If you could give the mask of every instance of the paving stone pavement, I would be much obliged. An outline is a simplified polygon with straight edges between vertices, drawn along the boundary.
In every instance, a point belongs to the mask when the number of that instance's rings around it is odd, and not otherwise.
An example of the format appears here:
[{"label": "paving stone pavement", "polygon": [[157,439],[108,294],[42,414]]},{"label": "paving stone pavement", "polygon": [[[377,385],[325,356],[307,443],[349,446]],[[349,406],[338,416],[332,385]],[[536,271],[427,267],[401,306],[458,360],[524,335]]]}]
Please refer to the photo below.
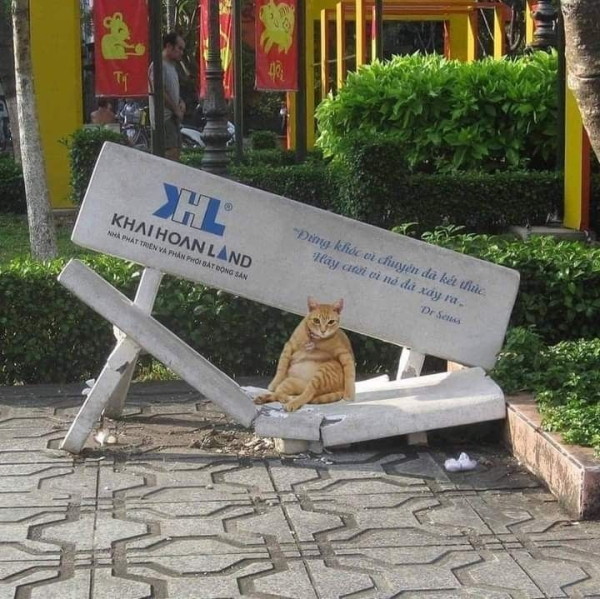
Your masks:
[{"label": "paving stone pavement", "polygon": [[115,429],[120,444],[102,449],[92,443],[77,459],[56,449],[82,400],[81,385],[0,388],[0,599],[178,599],[281,598],[298,599],[487,598],[600,597],[600,522],[572,523],[550,495],[497,445],[471,446],[467,450],[482,461],[475,472],[445,473],[442,462],[461,448],[440,444],[428,448],[408,447],[399,440],[363,445],[320,455],[278,456],[235,424],[182,382],[134,385],[128,401],[126,421],[104,424]]}]

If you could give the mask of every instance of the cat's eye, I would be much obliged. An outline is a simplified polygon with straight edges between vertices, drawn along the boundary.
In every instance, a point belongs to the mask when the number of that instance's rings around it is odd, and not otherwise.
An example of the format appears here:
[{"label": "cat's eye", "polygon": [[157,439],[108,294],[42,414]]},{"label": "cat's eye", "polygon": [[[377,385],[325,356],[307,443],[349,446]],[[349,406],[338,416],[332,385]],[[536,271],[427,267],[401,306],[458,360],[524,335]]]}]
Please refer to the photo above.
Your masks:
[{"label": "cat's eye", "polygon": [[313,318],[312,321],[315,324],[320,324],[320,319],[318,318]]},{"label": "cat's eye", "polygon": [[335,324],[336,321],[334,320],[329,320],[328,324],[331,325]]}]

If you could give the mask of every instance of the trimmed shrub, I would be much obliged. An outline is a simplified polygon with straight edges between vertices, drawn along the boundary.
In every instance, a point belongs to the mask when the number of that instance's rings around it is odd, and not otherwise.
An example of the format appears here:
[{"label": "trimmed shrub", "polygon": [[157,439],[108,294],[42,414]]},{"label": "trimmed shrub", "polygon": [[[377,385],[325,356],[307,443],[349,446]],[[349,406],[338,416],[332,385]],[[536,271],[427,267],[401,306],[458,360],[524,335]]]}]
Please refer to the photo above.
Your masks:
[{"label": "trimmed shrub", "polygon": [[99,154],[104,142],[112,142],[127,145],[126,140],[118,133],[107,128],[82,128],[76,131],[64,141],[68,149],[70,168],[71,199],[74,204],[81,205],[86,190]]},{"label": "trimmed shrub", "polygon": [[[114,344],[111,326],[64,289],[55,279],[67,260],[62,259],[43,264],[30,261],[14,261],[0,269],[0,384],[78,381],[95,376]],[[575,242],[560,242],[550,238],[533,238],[526,242],[486,236],[464,235],[452,236],[448,227],[423,236],[427,241],[519,270],[521,274],[521,284],[511,321],[511,325],[533,326],[546,344],[568,339],[600,337],[600,250]],[[298,317],[219,291],[172,277],[164,277],[153,313],[159,320],[224,371],[232,375],[272,375],[282,347],[298,321]],[[398,347],[351,334],[359,372],[389,372],[398,359]],[[132,299],[139,280],[141,267],[105,256],[85,256],[84,260],[113,285]],[[536,358],[541,343],[530,343],[530,354],[517,362],[512,370],[541,370]]]},{"label": "trimmed shrub", "polygon": [[[29,261],[15,261],[0,271],[0,384],[82,381],[97,375],[115,343],[111,325],[78,300],[57,282],[56,277],[65,264],[65,259],[42,264]],[[165,276],[152,314],[159,320],[213,363],[232,376],[247,375],[273,375],[283,345],[299,321],[299,317],[190,282]],[[356,335],[351,335],[357,358],[357,367],[360,372],[387,371],[398,358],[398,347]],[[113,285],[132,298],[139,281],[140,267],[114,258],[96,256],[83,259]]]},{"label": "trimmed shrub", "polygon": [[185,165],[196,168],[201,168],[201,164],[204,153],[204,148],[195,148],[193,149],[183,149],[180,158],[180,162]]},{"label": "trimmed shrub", "polygon": [[26,199],[24,181],[21,166],[9,157],[0,157],[0,213],[7,213],[22,214],[26,213]]},{"label": "trimmed shrub", "polygon": [[452,226],[421,236],[425,241],[517,270],[521,273],[519,293],[511,319],[511,326],[535,326],[536,332],[542,336],[546,343],[556,343],[562,340],[600,337],[600,249],[575,241],[561,241],[551,237],[532,237],[525,242],[519,240],[483,235],[452,235]]},{"label": "trimmed shrub", "polygon": [[293,153],[276,150],[253,151],[247,153],[246,162],[254,166],[230,167],[230,174],[240,182],[312,205],[332,210],[340,214],[387,229],[400,222],[415,222],[421,232],[446,224],[462,225],[475,232],[500,232],[510,225],[545,224],[548,214],[554,212],[562,202],[562,174],[553,172],[524,172],[486,173],[470,172],[439,174],[408,174],[401,146],[395,139],[380,135],[373,135],[353,140],[348,146],[349,151],[343,158],[330,163],[323,161],[318,153],[302,165],[278,166],[279,160],[293,160]]},{"label": "trimmed shrub", "polygon": [[280,195],[310,205],[325,209],[332,208],[337,194],[336,179],[326,165],[315,163],[305,163],[300,165],[275,167],[263,166],[252,166],[230,167],[229,171],[231,176],[241,183]]},{"label": "trimmed shrub", "polygon": [[429,230],[444,224],[464,225],[469,231],[484,232],[501,232],[511,225],[542,225],[546,223],[548,215],[554,212],[562,203],[563,189],[562,173],[534,172],[499,173],[489,174],[470,172],[437,175],[415,174],[406,178],[396,191],[390,218],[395,222],[417,222],[420,230]]},{"label": "trimmed shrub", "polygon": [[260,150],[244,151],[243,164],[247,166],[290,166],[296,164],[296,159],[295,152],[290,150],[274,149],[264,149]]},{"label": "trimmed shrub", "polygon": [[[337,212],[387,229],[397,223],[415,222],[420,231],[431,230],[437,226],[450,224],[465,226],[469,231],[493,233],[501,232],[511,225],[542,225],[546,223],[548,215],[559,211],[563,201],[563,174],[555,171],[523,171],[486,173],[475,171],[448,173],[408,173],[403,147],[396,137],[380,134],[349,138],[345,143],[345,153],[330,164],[338,182],[339,191],[334,205]],[[597,208],[600,204],[600,175],[593,173],[591,186],[592,200],[592,224],[596,224]]]},{"label": "trimmed shrub", "polygon": [[270,150],[279,148],[279,142],[277,134],[271,131],[255,131],[250,136],[251,146],[253,150]]},{"label": "trimmed shrub", "polygon": [[331,95],[318,106],[317,116],[320,135],[317,143],[327,154],[336,156],[345,153],[348,137],[381,133],[392,134],[404,147],[404,157],[412,170],[430,172],[450,172],[475,169],[494,170],[553,167],[557,138],[556,54],[538,53],[514,60],[487,59],[468,63],[447,60],[438,55],[395,56],[392,60],[363,66],[355,73],[350,73],[344,85],[335,96]]},{"label": "trimmed shrub", "polygon": [[406,165],[403,159],[402,147],[392,139],[384,136],[368,136],[362,139],[354,138],[348,147],[348,151],[343,160],[331,166],[333,170],[338,169],[337,178],[339,185],[339,191],[335,204],[336,211],[346,216],[384,228],[388,228],[398,222],[395,214],[400,192],[407,173]]},{"label": "trimmed shrub", "polygon": [[561,432],[566,442],[595,447],[600,454],[600,339],[565,341],[548,348],[534,329],[516,328],[508,332],[505,346],[499,356],[498,362],[491,374],[506,392],[512,393],[525,390],[533,392],[543,418],[543,426],[545,430]]}]

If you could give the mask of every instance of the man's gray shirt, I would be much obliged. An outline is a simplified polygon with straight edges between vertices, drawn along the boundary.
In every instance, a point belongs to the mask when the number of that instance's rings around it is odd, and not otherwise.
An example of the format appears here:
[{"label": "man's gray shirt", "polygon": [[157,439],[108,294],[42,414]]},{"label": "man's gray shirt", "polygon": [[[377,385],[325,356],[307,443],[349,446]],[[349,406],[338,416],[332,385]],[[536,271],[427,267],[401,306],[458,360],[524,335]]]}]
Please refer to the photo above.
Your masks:
[{"label": "man's gray shirt", "polygon": [[[180,89],[178,73],[174,63],[163,60],[163,85],[165,93],[168,95],[175,105],[178,105],[180,100]],[[154,122],[154,96],[151,94],[149,97],[150,119]],[[148,71],[150,90],[152,90],[153,84],[153,64],[151,64]],[[173,112],[165,103],[164,118],[166,120],[173,117]]]}]

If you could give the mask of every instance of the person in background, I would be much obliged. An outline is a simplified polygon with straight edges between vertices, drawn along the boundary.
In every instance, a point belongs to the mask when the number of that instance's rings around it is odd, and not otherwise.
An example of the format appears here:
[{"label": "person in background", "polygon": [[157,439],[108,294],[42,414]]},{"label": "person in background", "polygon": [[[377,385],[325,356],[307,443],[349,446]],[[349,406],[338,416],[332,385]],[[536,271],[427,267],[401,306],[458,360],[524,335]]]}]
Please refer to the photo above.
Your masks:
[{"label": "person in background", "polygon": [[[170,32],[163,37],[163,81],[164,103],[165,157],[172,160],[178,161],[180,157],[181,145],[181,138],[180,129],[185,112],[185,105],[180,96],[180,87],[176,64],[181,61],[185,48],[185,42],[176,32]],[[149,98],[150,112],[150,118],[153,130],[155,128],[154,111],[153,64],[151,64],[148,71],[149,87],[150,94]]]},{"label": "person in background", "polygon": [[91,116],[91,124],[108,124],[116,122],[116,117],[112,109],[110,102],[105,98],[99,98],[97,102],[98,106],[97,110],[93,111],[90,116]]}]

